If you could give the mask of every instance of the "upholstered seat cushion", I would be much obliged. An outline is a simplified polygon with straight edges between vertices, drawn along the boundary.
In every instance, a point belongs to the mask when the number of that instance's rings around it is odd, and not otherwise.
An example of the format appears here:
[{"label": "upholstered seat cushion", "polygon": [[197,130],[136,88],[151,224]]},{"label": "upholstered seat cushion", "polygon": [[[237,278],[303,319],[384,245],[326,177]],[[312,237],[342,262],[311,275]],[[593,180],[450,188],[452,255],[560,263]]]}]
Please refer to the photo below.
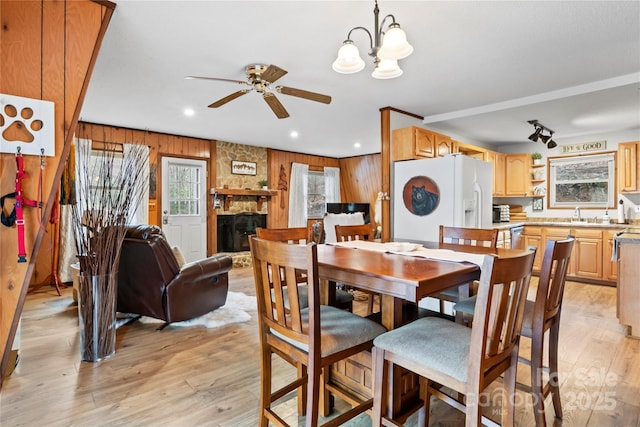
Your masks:
[{"label": "upholstered seat cushion", "polygon": [[[331,306],[320,306],[321,328],[321,355],[324,357],[369,341],[387,331],[384,327],[370,320]],[[308,345],[287,338],[275,332],[273,333],[303,350],[308,351]],[[301,310],[301,315],[303,323],[303,331],[308,333],[308,308]]]},{"label": "upholstered seat cushion", "polygon": [[454,311],[463,313],[469,315],[473,315],[474,313],[476,302],[476,296],[472,296],[472,297],[461,300],[456,303],[453,307]]},{"label": "upholstered seat cushion", "polygon": [[461,382],[467,382],[467,363],[472,329],[462,325],[444,319],[433,317],[425,317],[412,322],[406,325],[378,336],[374,341],[374,346],[399,354],[406,358],[423,366],[428,366]]}]

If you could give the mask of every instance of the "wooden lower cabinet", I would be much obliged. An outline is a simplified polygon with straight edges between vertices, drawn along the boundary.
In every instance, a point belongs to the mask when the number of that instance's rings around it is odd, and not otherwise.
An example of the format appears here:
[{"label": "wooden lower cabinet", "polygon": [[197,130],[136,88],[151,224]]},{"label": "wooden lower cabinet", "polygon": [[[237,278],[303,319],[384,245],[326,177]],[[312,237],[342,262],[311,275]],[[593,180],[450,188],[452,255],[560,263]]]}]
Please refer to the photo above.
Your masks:
[{"label": "wooden lower cabinet", "polygon": [[576,280],[584,279],[591,281],[615,285],[617,277],[617,263],[611,260],[613,248],[613,238],[620,230],[580,227],[555,227],[525,226],[522,236],[523,247],[534,246],[538,247],[533,269],[534,273],[539,273],[547,240],[561,240],[570,235],[576,237],[569,266],[567,276]]}]

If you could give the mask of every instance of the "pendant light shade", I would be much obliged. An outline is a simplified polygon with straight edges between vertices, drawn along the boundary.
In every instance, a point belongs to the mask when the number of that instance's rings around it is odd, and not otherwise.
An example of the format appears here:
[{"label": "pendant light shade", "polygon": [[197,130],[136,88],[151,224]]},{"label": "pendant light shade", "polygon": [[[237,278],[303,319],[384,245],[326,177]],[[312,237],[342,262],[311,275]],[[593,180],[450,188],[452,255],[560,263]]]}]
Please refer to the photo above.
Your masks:
[{"label": "pendant light shade", "polygon": [[332,65],[333,70],[339,73],[348,74],[359,72],[365,67],[365,63],[360,57],[358,48],[353,43],[351,40],[345,40],[342,47],[339,50],[337,58]]},{"label": "pendant light shade", "polygon": [[379,79],[389,79],[401,76],[403,72],[398,65],[397,60],[388,59],[380,60],[375,69],[372,73],[372,77]]},{"label": "pendant light shade", "polygon": [[397,60],[402,59],[410,55],[413,51],[413,47],[408,43],[405,32],[401,29],[399,24],[393,23],[389,25],[389,30],[384,35],[381,48],[378,52],[378,57],[381,59],[392,59]]}]

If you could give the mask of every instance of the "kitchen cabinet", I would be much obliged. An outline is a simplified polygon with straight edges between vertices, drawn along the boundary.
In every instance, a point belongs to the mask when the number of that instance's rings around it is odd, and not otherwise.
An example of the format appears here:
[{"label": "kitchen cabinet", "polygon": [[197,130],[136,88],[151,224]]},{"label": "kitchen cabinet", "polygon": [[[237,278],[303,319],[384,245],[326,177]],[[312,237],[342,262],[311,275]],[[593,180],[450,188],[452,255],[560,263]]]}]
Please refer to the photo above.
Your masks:
[{"label": "kitchen cabinet", "polygon": [[531,155],[528,153],[524,153],[520,154],[505,154],[505,196],[526,196],[530,195],[531,177]]},{"label": "kitchen cabinet", "polygon": [[612,261],[613,247],[616,234],[623,230],[607,230],[603,232],[603,280],[612,281],[617,281],[617,269],[618,265],[616,260]]},{"label": "kitchen cabinet", "polygon": [[640,274],[640,234],[636,233],[625,233],[615,238],[618,242],[619,268],[618,284],[617,289],[617,313],[620,324],[628,326],[628,335],[636,338],[640,338],[640,310],[637,309],[640,304],[640,287],[638,281]]},{"label": "kitchen cabinet", "polygon": [[521,244],[520,248],[522,249],[530,247],[536,247],[537,249],[536,254],[534,259],[533,270],[535,272],[539,272],[542,264],[544,248],[542,237],[542,228],[537,226],[525,226],[523,232],[521,236]]},{"label": "kitchen cabinet", "polygon": [[619,229],[578,226],[571,227],[563,226],[525,226],[522,236],[522,249],[532,245],[538,248],[533,269],[535,273],[539,273],[547,240],[561,240],[570,235],[575,237],[571,258],[568,268],[567,275],[570,279],[574,280],[601,283],[610,285],[615,283],[617,275],[617,263],[611,261],[613,246],[613,240]]},{"label": "kitchen cabinet", "polygon": [[493,197],[500,197],[505,196],[505,154],[497,152],[491,151],[487,151],[487,161],[491,162],[493,166]]},{"label": "kitchen cabinet", "polygon": [[638,161],[638,153],[640,149],[640,142],[629,142],[627,143],[619,143],[618,148],[617,164],[618,172],[618,188],[620,193],[629,192],[640,192],[640,185],[639,181],[640,177],[640,164]]},{"label": "kitchen cabinet", "polygon": [[451,153],[453,149],[453,144],[450,137],[427,129],[415,126],[409,127],[392,130],[392,160],[396,161],[436,157]]},{"label": "kitchen cabinet", "polygon": [[575,240],[572,255],[572,261],[574,270],[570,276],[573,276],[596,279],[602,279],[603,275],[602,265],[603,261],[602,230],[586,230],[580,229],[574,231]]},{"label": "kitchen cabinet", "polygon": [[487,154],[489,150],[484,148],[475,146],[461,142],[457,141],[453,141],[453,152],[476,158],[484,161],[488,161]]}]

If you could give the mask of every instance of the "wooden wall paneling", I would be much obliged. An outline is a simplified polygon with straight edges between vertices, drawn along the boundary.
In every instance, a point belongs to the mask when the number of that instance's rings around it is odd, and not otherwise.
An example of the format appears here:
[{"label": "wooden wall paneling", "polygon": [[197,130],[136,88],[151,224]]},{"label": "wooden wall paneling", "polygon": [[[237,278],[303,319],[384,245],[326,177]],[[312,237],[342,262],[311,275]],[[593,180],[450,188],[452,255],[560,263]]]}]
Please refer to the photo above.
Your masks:
[{"label": "wooden wall paneling", "polygon": [[340,159],[341,198],[343,202],[369,203],[371,210],[371,222],[374,217],[375,203],[378,194],[381,190],[381,154],[373,154],[371,155],[359,156]]},{"label": "wooden wall paneling", "polygon": [[[56,156],[48,159],[50,167],[46,169],[43,177],[42,198],[47,201],[41,217],[48,218],[52,209],[58,186],[71,143],[71,139],[98,50],[115,5],[106,1],[96,2],[86,0],[82,1],[36,2],[2,2],[0,9],[0,19],[2,23],[0,42],[0,92],[40,99],[46,97],[56,105],[55,126]],[[16,263],[16,233],[14,229],[0,231],[0,258],[2,265],[0,272],[0,345],[2,349],[2,361],[0,365],[0,389],[4,378],[5,372],[25,298],[28,284],[34,272],[39,249],[44,238],[44,230],[38,227],[39,213],[34,208],[24,212],[26,223],[37,227],[26,227],[25,234],[28,263]],[[32,174],[25,182],[25,197],[34,198],[33,188],[37,189],[37,176],[39,165],[39,157],[29,156],[25,159],[25,169]],[[13,155],[1,155],[0,186],[4,187],[8,179],[13,184],[15,177],[15,161]],[[57,64],[62,67],[62,75],[53,71]],[[64,91],[55,90],[62,80]],[[60,54],[64,54],[64,59],[60,62]]]}]

